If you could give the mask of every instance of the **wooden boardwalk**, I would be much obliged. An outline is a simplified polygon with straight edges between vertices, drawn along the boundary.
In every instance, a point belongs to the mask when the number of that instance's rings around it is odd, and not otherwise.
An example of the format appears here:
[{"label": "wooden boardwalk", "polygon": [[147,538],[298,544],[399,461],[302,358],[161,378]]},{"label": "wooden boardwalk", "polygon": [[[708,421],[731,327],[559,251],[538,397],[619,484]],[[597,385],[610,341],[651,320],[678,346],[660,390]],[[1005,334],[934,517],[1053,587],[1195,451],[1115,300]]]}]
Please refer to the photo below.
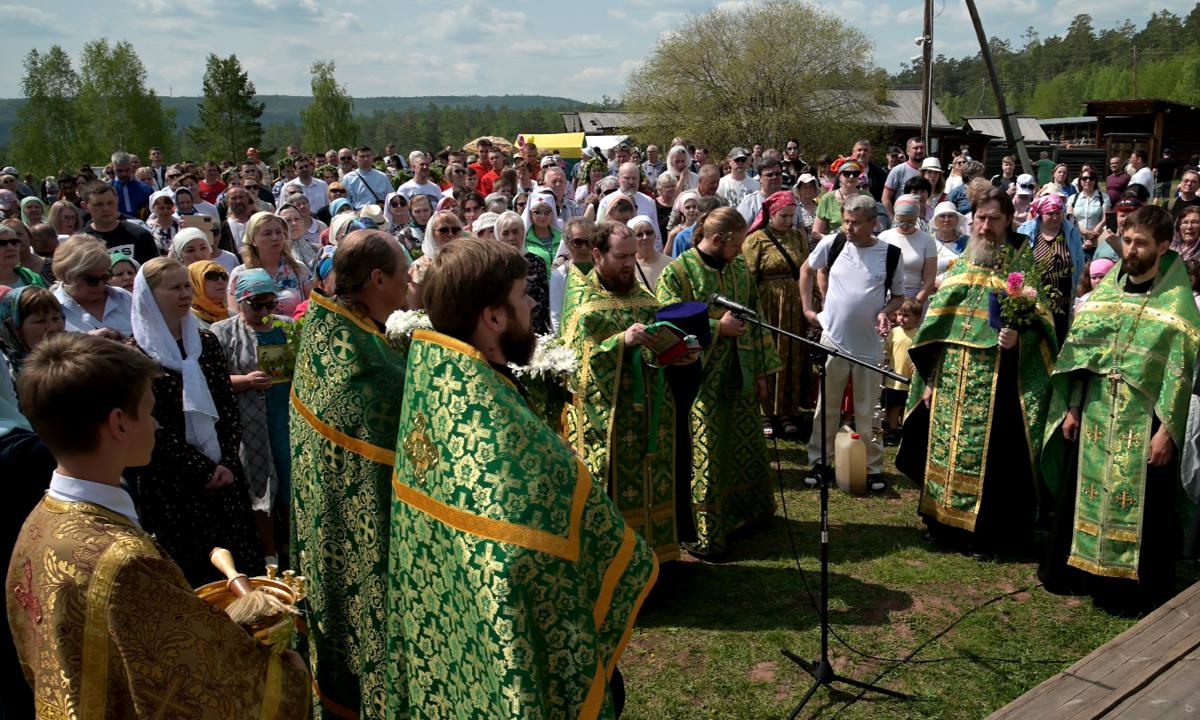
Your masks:
[{"label": "wooden boardwalk", "polygon": [[987,720],[1143,720],[1171,718],[1200,717],[1200,583],[1196,583],[1123,633],[1068,668],[989,716]]}]

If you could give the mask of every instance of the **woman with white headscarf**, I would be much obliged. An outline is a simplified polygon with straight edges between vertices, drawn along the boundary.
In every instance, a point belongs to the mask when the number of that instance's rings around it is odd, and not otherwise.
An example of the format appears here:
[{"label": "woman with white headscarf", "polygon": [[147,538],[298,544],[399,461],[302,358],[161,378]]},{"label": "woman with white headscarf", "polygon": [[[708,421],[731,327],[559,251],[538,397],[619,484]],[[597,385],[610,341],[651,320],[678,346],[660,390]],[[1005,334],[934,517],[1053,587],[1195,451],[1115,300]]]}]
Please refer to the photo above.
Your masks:
[{"label": "woman with white headscarf", "polygon": [[404,196],[397,192],[387,194],[383,208],[383,213],[387,224],[384,229],[398,239],[409,254],[421,244],[416,237],[412,230],[411,225],[412,216],[409,208],[409,201]]},{"label": "woman with white headscarf", "polygon": [[698,188],[699,182],[699,175],[690,169],[691,161],[687,148],[682,145],[675,145],[667,152],[667,167],[679,177],[677,188],[679,192]]},{"label": "woman with white headscarf", "polygon": [[214,545],[230,549],[240,570],[254,576],[264,569],[263,555],[251,514],[248,492],[238,452],[241,431],[224,352],[213,334],[199,330],[191,310],[193,292],[186,269],[173,258],[156,258],[143,265],[135,280],[132,315],[133,335],[138,347],[162,366],[163,373],[151,384],[156,402],[154,413],[158,426],[150,464],[125,472],[137,485],[139,521],[146,531],[154,533],[194,587],[221,577],[207,558]]},{"label": "woman with white headscarf", "polygon": [[636,263],[639,279],[651,293],[655,292],[657,281],[662,272],[673,258],[662,253],[657,248],[657,235],[654,231],[656,221],[645,215],[638,215],[626,223],[637,242]]},{"label": "woman with white headscarf", "polygon": [[550,334],[551,328],[549,286],[549,273],[542,257],[530,251],[528,247],[525,225],[521,217],[513,211],[505,211],[498,219],[494,228],[494,235],[497,240],[518,250],[525,258],[528,264],[527,283],[527,294],[537,302],[531,311],[530,320],[534,332],[539,335]]},{"label": "woman with white headscarf", "polygon": [[558,218],[555,195],[548,192],[536,192],[531,194],[527,205],[521,216],[526,230],[525,239],[526,251],[541,258],[546,267],[547,283],[549,278],[549,270],[553,265],[554,257],[561,251],[562,235],[562,221]]}]

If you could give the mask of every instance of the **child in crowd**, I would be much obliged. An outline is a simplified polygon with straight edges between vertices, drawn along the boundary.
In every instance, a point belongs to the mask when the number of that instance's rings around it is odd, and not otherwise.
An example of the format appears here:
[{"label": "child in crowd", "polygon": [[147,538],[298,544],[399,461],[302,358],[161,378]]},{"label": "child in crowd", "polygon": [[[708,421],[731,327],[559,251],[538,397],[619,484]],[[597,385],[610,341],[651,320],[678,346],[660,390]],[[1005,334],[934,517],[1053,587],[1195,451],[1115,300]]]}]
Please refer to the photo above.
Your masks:
[{"label": "child in crowd", "polygon": [[[919,326],[921,315],[921,305],[913,298],[906,298],[895,312],[893,319],[894,326],[886,339],[885,358],[888,368],[911,379],[913,373],[913,365],[908,353]],[[884,402],[886,413],[885,442],[892,444],[898,443],[902,424],[902,417],[908,394],[908,385],[889,379],[885,381]]]}]

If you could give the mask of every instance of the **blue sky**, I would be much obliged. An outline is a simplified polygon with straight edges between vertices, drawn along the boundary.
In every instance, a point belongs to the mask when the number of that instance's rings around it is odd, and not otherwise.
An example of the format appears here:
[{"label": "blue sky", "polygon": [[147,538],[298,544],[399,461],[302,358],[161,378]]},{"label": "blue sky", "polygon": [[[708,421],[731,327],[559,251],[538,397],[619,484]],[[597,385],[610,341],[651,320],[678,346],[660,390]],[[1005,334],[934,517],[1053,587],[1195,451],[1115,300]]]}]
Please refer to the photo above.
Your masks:
[{"label": "blue sky", "polygon": [[[599,4],[566,2],[398,0],[53,0],[40,6],[0,2],[0,38],[11,71],[0,76],[0,97],[20,97],[20,60],[30,49],[59,44],[76,58],[85,41],[101,37],[131,40],[147,68],[149,84],[162,95],[199,95],[206,54],[237,54],[261,94],[309,94],[308,66],[316,59],[335,59],[339,78],[354,96],[394,96],[478,94],[547,94],[594,101],[604,94],[620,96],[627,73],[654,47],[660,33],[678,25],[689,14],[709,10],[715,3],[692,0],[621,0]],[[1127,18],[1140,26],[1155,8],[1187,14],[1195,0],[1160,0],[1152,5],[1031,0],[977,0],[986,30],[1019,43],[1026,26],[1035,26],[1043,37],[1063,32],[1075,13],[1088,11],[1098,29],[1114,25]],[[912,41],[921,31],[922,0],[821,0],[819,4],[861,28],[874,42],[875,61],[890,72],[919,52]],[[935,28],[935,52],[956,57],[978,49],[963,2],[935,0],[939,14]],[[720,5],[737,6],[754,0],[727,0]]]}]

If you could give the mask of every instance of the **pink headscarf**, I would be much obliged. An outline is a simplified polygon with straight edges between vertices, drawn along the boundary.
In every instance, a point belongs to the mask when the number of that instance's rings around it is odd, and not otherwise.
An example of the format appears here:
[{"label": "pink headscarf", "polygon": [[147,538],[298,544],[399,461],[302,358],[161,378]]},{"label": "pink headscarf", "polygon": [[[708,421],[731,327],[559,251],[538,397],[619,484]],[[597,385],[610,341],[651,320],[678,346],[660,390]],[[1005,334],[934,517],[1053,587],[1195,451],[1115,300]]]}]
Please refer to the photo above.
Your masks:
[{"label": "pink headscarf", "polygon": [[767,225],[769,218],[781,209],[790,205],[795,206],[797,202],[796,198],[790,190],[780,190],[768,197],[748,230],[748,234],[756,231]]},{"label": "pink headscarf", "polygon": [[1048,194],[1039,197],[1032,201],[1030,205],[1030,212],[1031,216],[1038,217],[1048,212],[1062,212],[1064,205],[1064,200],[1059,194]]}]

